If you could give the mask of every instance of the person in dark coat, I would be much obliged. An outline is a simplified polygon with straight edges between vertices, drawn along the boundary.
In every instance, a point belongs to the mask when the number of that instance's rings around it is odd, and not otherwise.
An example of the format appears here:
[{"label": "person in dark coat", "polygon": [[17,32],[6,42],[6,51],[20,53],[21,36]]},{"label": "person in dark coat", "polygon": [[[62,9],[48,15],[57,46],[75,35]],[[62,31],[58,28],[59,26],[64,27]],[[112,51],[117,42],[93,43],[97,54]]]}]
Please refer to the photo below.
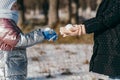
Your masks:
[{"label": "person in dark coat", "polygon": [[67,36],[73,36],[85,34],[94,33],[94,41],[93,54],[90,63],[90,71],[102,74],[107,75],[113,78],[119,77],[120,80],[120,0],[102,0],[102,1],[99,7],[97,12],[96,17],[90,19],[86,21],[79,25],[74,25],[68,29],[66,27],[62,27],[61,29],[61,33],[64,37]]}]

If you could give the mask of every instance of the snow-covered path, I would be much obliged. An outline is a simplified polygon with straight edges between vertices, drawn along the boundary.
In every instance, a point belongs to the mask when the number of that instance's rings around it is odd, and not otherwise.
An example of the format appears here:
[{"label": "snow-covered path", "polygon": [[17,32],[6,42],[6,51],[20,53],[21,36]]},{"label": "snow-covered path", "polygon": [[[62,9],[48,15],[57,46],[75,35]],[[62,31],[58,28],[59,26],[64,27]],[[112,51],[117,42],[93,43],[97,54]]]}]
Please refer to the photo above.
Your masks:
[{"label": "snow-covered path", "polygon": [[97,73],[88,72],[89,68],[89,63],[92,53],[92,51],[93,45],[77,44],[62,44],[58,45],[50,44],[38,44],[40,45],[36,45],[27,49],[28,63],[28,80],[98,80],[98,78],[100,78],[104,80],[108,80],[108,77],[103,75],[95,74]]}]

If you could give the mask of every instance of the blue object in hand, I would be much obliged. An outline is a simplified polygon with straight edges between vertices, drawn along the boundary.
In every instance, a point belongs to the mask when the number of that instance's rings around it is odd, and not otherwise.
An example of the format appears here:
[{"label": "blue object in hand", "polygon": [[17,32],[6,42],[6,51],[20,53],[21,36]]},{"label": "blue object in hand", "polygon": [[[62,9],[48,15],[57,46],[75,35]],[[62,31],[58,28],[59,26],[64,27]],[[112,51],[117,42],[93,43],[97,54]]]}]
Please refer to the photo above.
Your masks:
[{"label": "blue object in hand", "polygon": [[58,36],[54,30],[49,28],[46,28],[43,32],[43,34],[46,40],[51,41],[56,41],[58,37]]}]

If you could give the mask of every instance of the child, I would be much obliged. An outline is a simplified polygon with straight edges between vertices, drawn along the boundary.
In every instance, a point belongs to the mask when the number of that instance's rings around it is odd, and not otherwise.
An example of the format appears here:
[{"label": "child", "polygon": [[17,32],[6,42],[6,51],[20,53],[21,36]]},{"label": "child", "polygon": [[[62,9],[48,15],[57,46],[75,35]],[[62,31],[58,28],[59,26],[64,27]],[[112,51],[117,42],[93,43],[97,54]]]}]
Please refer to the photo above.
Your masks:
[{"label": "child", "polygon": [[0,80],[26,80],[27,72],[27,63],[26,52],[26,48],[35,44],[39,43],[44,40],[54,40],[54,42],[57,38],[57,34],[54,31],[50,29],[44,30],[38,29],[34,31],[27,34],[23,34],[21,30],[17,27],[18,15],[18,8],[17,0],[0,0]]}]

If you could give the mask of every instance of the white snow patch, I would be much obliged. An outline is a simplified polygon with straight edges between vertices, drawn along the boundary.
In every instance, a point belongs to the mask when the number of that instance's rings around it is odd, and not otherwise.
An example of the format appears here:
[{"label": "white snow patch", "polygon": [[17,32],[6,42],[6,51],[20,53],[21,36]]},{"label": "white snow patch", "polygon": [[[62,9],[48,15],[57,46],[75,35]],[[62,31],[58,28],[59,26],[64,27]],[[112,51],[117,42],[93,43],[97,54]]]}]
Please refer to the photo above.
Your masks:
[{"label": "white snow patch", "polygon": [[[40,45],[36,45],[27,49],[28,63],[28,80],[97,80],[99,79],[108,80],[108,76],[102,75],[95,73],[89,72],[89,63],[93,50],[93,45],[79,44],[62,44],[58,45],[48,44],[38,44]],[[73,74],[71,75],[61,75],[64,71],[68,70]],[[46,78],[50,73],[54,78]]]}]

